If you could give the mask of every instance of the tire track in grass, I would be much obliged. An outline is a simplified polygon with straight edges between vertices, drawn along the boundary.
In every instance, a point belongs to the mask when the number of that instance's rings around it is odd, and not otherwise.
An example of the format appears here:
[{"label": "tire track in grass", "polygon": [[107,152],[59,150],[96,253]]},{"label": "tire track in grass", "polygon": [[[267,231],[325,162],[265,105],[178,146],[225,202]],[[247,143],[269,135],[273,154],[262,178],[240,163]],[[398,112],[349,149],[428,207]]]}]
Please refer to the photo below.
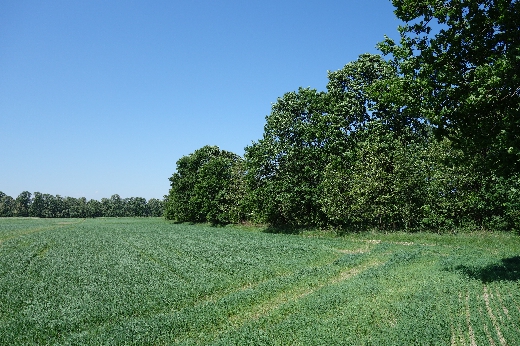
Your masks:
[{"label": "tire track in grass", "polygon": [[[21,273],[25,274],[32,264],[37,260],[45,256],[51,249],[55,245],[54,242],[44,242],[32,239],[30,243],[35,249],[31,251],[25,251],[25,258],[20,258],[19,262],[21,265]],[[49,226],[45,226],[28,229],[23,229],[23,231],[12,234],[0,240],[0,246],[4,242],[30,235],[51,230],[68,229],[80,224],[86,220],[84,219],[74,222],[58,222]],[[5,277],[9,272],[0,273],[0,277]]]},{"label": "tire track in grass", "polygon": [[226,326],[220,330],[213,341],[223,335],[239,329],[249,323],[257,321],[262,318],[269,316],[276,311],[282,308],[288,304],[296,302],[328,286],[334,285],[352,278],[368,270],[384,264],[378,261],[371,261],[361,265],[343,270],[336,275],[321,283],[310,288],[299,286],[290,290],[284,291],[272,298],[259,304],[244,314],[232,316],[228,321]]},{"label": "tire track in grass", "polygon": [[[126,316],[109,321],[104,321],[91,326],[89,329],[81,332],[86,335],[96,335],[105,333],[109,330],[114,329],[126,328],[130,326],[143,324],[148,325],[150,320],[157,320],[160,324],[171,327],[173,321],[178,329],[174,331],[178,334],[174,339],[176,344],[193,338],[197,339],[205,332],[210,333],[212,328],[219,324],[212,319],[210,323],[204,324],[202,328],[193,326],[194,318],[205,319],[204,315],[213,310],[212,306],[220,301],[223,301],[232,296],[244,294],[248,291],[254,291],[260,286],[274,280],[280,280],[291,275],[282,275],[274,278],[270,278],[253,283],[249,283],[235,288],[216,292],[212,294],[201,296],[198,300],[185,302],[183,305],[175,308],[168,307],[157,310],[149,311],[138,316]],[[73,334],[71,337],[78,336]],[[217,323],[216,325],[211,323]]]},{"label": "tire track in grass", "polygon": [[508,320],[512,320],[511,319],[509,312],[509,309],[503,304],[505,304],[503,300],[499,290],[497,289],[495,293],[498,301],[499,301],[499,305],[501,306],[504,313],[504,314]]},{"label": "tire track in grass", "polygon": [[[520,336],[520,319],[518,315],[513,307],[518,308],[516,309],[520,314],[520,309],[516,305],[515,301],[513,300],[511,295],[506,295],[504,298],[498,289],[496,291],[496,295],[499,305],[502,309],[504,311],[504,315],[506,319],[509,323],[509,325],[512,325],[512,329],[516,330],[515,334]],[[508,309],[511,308],[511,311]],[[518,319],[518,321],[514,320]]]},{"label": "tire track in grass", "polygon": [[[274,277],[267,278],[256,283],[251,283],[244,285],[238,289],[234,290],[229,294],[232,294],[238,292],[255,288],[269,281],[283,279],[287,279],[296,274],[293,272],[286,272],[282,274]],[[361,254],[366,253],[367,249],[363,248],[360,249],[348,250],[343,251],[338,249],[338,253],[343,254]],[[316,269],[323,268],[329,266],[338,260],[338,257],[336,257],[331,261],[327,262],[319,266],[315,267]],[[302,293],[301,298],[320,289],[327,284],[323,284],[314,289]],[[339,276],[343,278],[343,280],[338,280],[338,282],[347,279],[345,276],[346,273],[341,272]],[[343,272],[350,272],[353,268],[350,269]],[[284,290],[280,296],[284,294]]]},{"label": "tire track in grass", "polygon": [[470,339],[471,346],[478,345],[495,345],[495,342],[490,332],[490,323],[487,313],[485,311],[485,305],[482,294],[482,286],[481,282],[472,281],[468,282],[466,298],[466,322]]},{"label": "tire track in grass", "polygon": [[489,327],[493,328],[491,320],[490,322],[489,316],[487,310],[485,312],[484,309],[486,308],[486,304],[484,300],[485,299],[483,294],[475,293],[477,294],[476,298],[478,305],[479,318],[478,320],[482,325],[482,330],[487,340],[489,345],[494,346],[496,345],[495,341]]},{"label": "tire track in grass", "polygon": [[511,314],[508,307],[509,306],[504,300],[500,293],[500,288],[505,289],[505,287],[492,287],[494,288],[488,286],[489,295],[490,299],[490,306],[496,316],[497,324],[506,343],[511,344],[517,344],[519,340],[516,340],[520,334],[520,327],[518,323],[519,321],[516,324],[511,317]]},{"label": "tire track in grass", "polygon": [[[452,346],[456,346],[459,344],[456,342],[457,336],[461,337],[460,331],[458,328],[458,324],[457,326],[457,330],[456,332],[453,321],[454,320],[450,321],[451,339],[450,345]],[[459,292],[459,303],[460,301],[461,295]]]},{"label": "tire track in grass", "polygon": [[[518,295],[515,296],[512,292],[507,295],[507,299],[510,305],[510,314],[512,319],[512,323],[516,326],[516,328],[520,330],[520,306],[516,298]],[[514,340],[517,344],[520,344],[520,333],[516,333]]]},{"label": "tire track in grass", "polygon": [[[266,278],[257,282],[243,284],[237,287],[222,291],[222,290],[201,297],[197,300],[188,302],[184,305],[173,310],[168,308],[159,309],[135,316],[130,316],[111,323],[102,323],[91,329],[88,334],[106,333],[113,329],[124,328],[125,325],[147,325],[150,319],[156,320],[159,325],[169,326],[173,328],[176,342],[194,342],[201,339],[201,335],[206,335],[203,339],[214,339],[230,328],[228,316],[238,316],[255,304],[258,296],[262,300],[276,292],[286,292],[295,285],[294,278],[296,279],[296,285],[306,285],[304,289],[308,289],[309,282],[320,269],[328,267],[328,271],[334,263],[346,254],[338,251],[337,255],[326,260],[321,259],[311,267],[307,265],[274,277]],[[355,275],[351,268],[340,272],[337,279],[332,279],[332,283],[338,282],[347,278],[350,274]],[[301,297],[306,296],[305,292],[301,292]],[[363,252],[355,249],[355,253]],[[172,321],[176,327],[172,327]],[[330,275],[325,272],[326,277]],[[310,283],[315,285],[315,281]],[[316,291],[319,287],[312,290]]]},{"label": "tire track in grass", "polygon": [[468,322],[467,315],[467,310],[463,296],[463,292],[461,290],[458,295],[457,302],[459,304],[455,305],[462,308],[461,315],[459,316],[452,317],[450,324],[451,332],[451,345],[453,346],[464,345],[468,344],[465,337]]},{"label": "tire track in grass", "polygon": [[509,295],[516,308],[516,309],[520,314],[520,304],[511,293],[510,295]]},{"label": "tire track in grass", "polygon": [[488,339],[489,343],[489,345],[494,346],[496,345],[489,331],[487,324],[485,324],[484,327],[484,331]]},{"label": "tire track in grass", "polygon": [[[191,306],[204,305],[204,304],[213,303],[225,297],[242,291],[251,290],[263,284],[273,280],[286,279],[294,275],[294,272],[285,270],[278,275],[264,278],[260,280],[246,283],[238,287],[234,287],[213,293],[201,296],[199,300],[193,303]],[[138,246],[127,241],[121,240],[127,245],[135,250],[144,258],[153,262],[176,276],[180,276],[170,265],[159,259],[148,252],[142,249]],[[370,245],[365,247],[352,249],[339,249],[333,248],[332,250],[340,255],[351,254],[363,254],[369,252],[371,249]],[[338,260],[337,256],[333,258],[333,259],[319,265],[314,264],[315,268],[320,268],[328,266]],[[190,279],[181,275],[180,277],[184,283],[190,283]]]},{"label": "tire track in grass", "polygon": [[[187,303],[186,305],[176,310],[181,310],[185,308],[200,306],[217,302],[219,300],[231,295],[248,290],[251,290],[269,281],[291,277],[292,273],[287,270],[279,275],[269,277],[256,281],[246,283],[238,287],[232,287],[212,293],[202,295],[196,301]],[[133,248],[143,258],[150,261],[169,272],[179,279],[183,283],[187,285],[193,284],[190,278],[178,272],[170,265],[159,259],[148,252],[135,245],[124,240],[122,240],[127,246]]]},{"label": "tire track in grass", "polygon": [[503,346],[507,346],[507,343],[503,335],[496,317],[492,310],[492,309],[490,305],[490,301],[493,297],[491,293],[487,291],[489,290],[488,289],[487,285],[484,285],[483,291],[484,289],[483,297],[488,315],[491,320],[492,323],[497,335],[501,345]]},{"label": "tire track in grass", "polygon": [[6,241],[7,241],[35,233],[41,232],[53,229],[54,229],[61,226],[52,225],[54,226],[50,226],[40,227],[30,229],[26,229],[21,232],[16,232],[14,235],[12,234],[6,237],[0,239],[0,244],[1,244]]},{"label": "tire track in grass", "polygon": [[466,323],[468,331],[471,346],[477,346],[477,344],[475,338],[475,333],[472,326],[471,321],[471,316],[469,303],[470,297],[470,295],[469,290],[466,295],[465,301],[466,319]]},{"label": "tire track in grass", "polygon": [[[140,315],[141,318],[146,317],[151,317],[155,315],[164,314],[181,313],[189,309],[193,309],[202,308],[206,305],[217,302],[220,299],[232,294],[254,288],[269,280],[268,278],[257,282],[248,283],[237,288],[234,287],[198,296],[196,300],[188,300],[185,304],[178,306],[174,309],[170,309],[166,311],[162,308],[157,310],[149,311],[148,313]],[[170,273],[184,285],[187,286],[193,285],[192,278],[183,274],[173,266],[161,260],[149,252],[144,250],[138,246],[125,240],[121,239],[122,242],[137,252],[141,258],[149,261]],[[131,317],[122,320],[127,320],[131,319]],[[179,254],[177,255],[180,257],[183,255]]]},{"label": "tire track in grass", "polygon": [[280,308],[288,302],[295,302],[308,296],[327,286],[333,285],[346,280],[361,273],[363,271],[382,264],[379,261],[374,263],[371,263],[364,266],[356,267],[340,272],[337,276],[323,283],[309,289],[298,289],[287,293],[285,292],[271,300],[260,306],[255,313],[252,313],[248,319],[243,324],[249,322],[248,320],[257,320],[263,316],[267,316],[274,311]]},{"label": "tire track in grass", "polygon": [[[251,288],[246,286],[244,291],[237,290],[228,295],[225,295],[213,302],[209,302],[201,306],[201,308],[207,307],[212,303],[218,306],[222,304],[227,305],[226,300],[234,301],[240,294],[245,294],[247,299],[253,299],[245,307],[243,303],[235,308],[229,308],[226,318],[215,324],[205,325],[204,328],[195,330],[185,330],[175,340],[176,343],[189,343],[200,342],[201,335],[207,335],[204,339],[204,344],[210,343],[211,340],[215,341],[222,335],[228,333],[241,327],[245,324],[251,321],[257,320],[261,317],[269,314],[287,303],[304,297],[314,292],[327,285],[332,279],[327,279],[325,284],[317,282],[315,273],[322,269],[329,268],[342,256],[336,256],[332,259],[322,263],[318,266],[299,268],[286,274],[270,278],[257,284]],[[263,299],[259,303],[255,303],[256,297]],[[337,276],[345,275],[345,271],[341,271]],[[353,268],[348,269],[350,272]],[[312,288],[308,288],[311,284]]]},{"label": "tire track in grass", "polygon": [[[303,280],[301,270],[305,268],[297,268],[297,271],[288,271],[274,277],[265,278],[255,282],[246,283],[239,286],[217,291],[200,297],[196,300],[191,300],[173,309],[165,307],[147,312],[138,316],[128,316],[112,321],[105,321],[92,326],[86,333],[91,335],[102,334],[112,329],[117,329],[126,325],[141,324],[148,324],[148,320],[156,320],[158,324],[171,325],[172,321],[176,325],[174,343],[187,342],[193,342],[200,339],[200,335],[204,334],[213,339],[216,334],[220,336],[222,328],[228,331],[230,318],[227,316],[238,316],[245,311],[244,301],[254,301],[255,297],[269,296],[273,292],[287,291],[287,286],[294,285],[294,276],[299,284],[306,278],[311,277],[314,272],[305,273]],[[324,261],[320,259],[320,264],[311,268],[318,270],[332,265],[340,256]],[[165,266],[167,270],[170,266],[161,261],[156,265]],[[153,261],[152,257],[147,256],[143,250],[145,259]],[[133,249],[132,244],[126,244]],[[210,316],[206,316],[209,312]]]}]

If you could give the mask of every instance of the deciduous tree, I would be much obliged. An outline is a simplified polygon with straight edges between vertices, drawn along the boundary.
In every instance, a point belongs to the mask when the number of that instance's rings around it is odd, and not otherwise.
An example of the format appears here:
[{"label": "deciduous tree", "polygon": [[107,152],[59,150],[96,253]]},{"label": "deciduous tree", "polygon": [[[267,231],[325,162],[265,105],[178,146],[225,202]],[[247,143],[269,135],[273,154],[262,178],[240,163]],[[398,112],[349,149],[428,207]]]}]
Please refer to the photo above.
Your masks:
[{"label": "deciduous tree", "polygon": [[241,203],[242,197],[235,194],[232,189],[237,185],[233,182],[237,175],[236,168],[240,166],[241,158],[237,155],[228,151],[222,150],[215,146],[204,146],[193,153],[183,157],[177,161],[177,171],[169,178],[171,186],[165,208],[165,217],[179,221],[220,223],[238,222],[241,218],[241,214],[230,213],[237,204]]},{"label": "deciduous tree", "polygon": [[520,171],[520,39],[520,0],[393,0],[396,16],[407,23],[399,28],[401,38],[399,44],[388,38],[379,45],[382,52],[391,56],[400,76],[390,83],[385,83],[387,102],[397,104],[410,116],[423,117],[433,124],[438,135],[449,137],[453,143],[464,150],[465,158],[470,160],[476,155],[485,163],[488,170],[507,177]]},{"label": "deciduous tree", "polygon": [[29,216],[29,212],[31,205],[32,200],[31,199],[31,193],[27,191],[23,191],[23,192],[19,194],[15,201],[14,216],[23,217]]}]

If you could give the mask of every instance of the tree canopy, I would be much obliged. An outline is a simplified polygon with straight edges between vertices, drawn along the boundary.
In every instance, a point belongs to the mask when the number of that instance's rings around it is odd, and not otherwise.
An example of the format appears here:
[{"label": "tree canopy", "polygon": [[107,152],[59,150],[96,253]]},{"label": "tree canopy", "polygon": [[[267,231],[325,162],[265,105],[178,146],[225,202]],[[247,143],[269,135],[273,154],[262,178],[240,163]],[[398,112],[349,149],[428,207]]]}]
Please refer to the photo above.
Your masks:
[{"label": "tree canopy", "polygon": [[188,156],[183,157],[177,161],[177,171],[169,178],[171,186],[165,206],[165,215],[167,219],[172,219],[182,222],[208,222],[216,224],[238,222],[243,218],[239,203],[242,199],[240,186],[237,182],[241,180],[242,170],[241,172],[242,159],[237,155],[214,146],[204,146]]},{"label": "tree canopy", "polygon": [[413,117],[424,118],[433,125],[438,135],[448,137],[463,150],[468,158],[478,155],[488,168],[501,176],[510,176],[520,171],[520,39],[520,0],[393,0],[396,16],[407,24],[399,27],[400,39],[399,44],[388,38],[378,45],[382,52],[389,56],[399,75],[394,81],[385,85],[390,91],[385,93],[386,102],[392,102]]},{"label": "tree canopy", "polygon": [[[500,68],[502,56],[489,57],[486,67],[477,66],[472,57],[461,54],[459,66],[472,67],[455,74],[434,57],[451,56],[459,51],[447,41],[451,34],[458,39],[456,26],[449,16],[464,15],[468,10],[448,12],[439,23],[447,25],[433,36],[427,25],[448,3],[438,2],[410,13],[413,4],[403,1],[397,11],[403,18],[416,19],[422,14],[426,18],[416,24],[400,27],[402,39],[399,45],[388,39],[379,45],[384,53],[393,55],[391,60],[385,60],[381,55],[363,54],[337,71],[329,72],[326,92],[304,87],[285,94],[272,105],[272,111],[266,118],[263,137],[245,148],[244,159],[214,147],[205,146],[177,162],[177,172],[172,177],[167,213],[169,218],[196,222],[234,222],[222,213],[229,201],[241,211],[241,219],[283,227],[332,227],[344,230],[448,230],[470,228],[513,230],[520,222],[519,175],[516,171],[515,132],[506,151],[501,136],[514,129],[519,116],[512,105],[519,100],[515,94],[509,94],[508,107],[487,100],[503,96],[503,88],[491,91],[475,84],[488,82],[467,75],[482,70]],[[519,73],[508,69],[514,76],[501,84],[510,91]],[[240,186],[239,192],[230,193],[229,186]],[[239,167],[238,174],[231,176],[232,167]],[[233,199],[223,200],[220,196],[233,195]],[[410,38],[411,32],[423,38]],[[488,117],[501,119],[488,122]],[[484,11],[487,7],[480,6],[476,9]],[[466,106],[475,102],[474,108]]]},{"label": "tree canopy", "polygon": [[27,191],[23,192],[15,199],[0,191],[0,217],[30,217],[53,218],[75,218],[98,217],[117,217],[121,216],[130,217],[156,217],[163,216],[164,201],[153,198],[147,201],[141,197],[121,198],[118,194],[112,195],[110,199],[104,198],[100,201],[92,199],[87,201],[86,197],[75,198],[36,192],[33,194]]}]

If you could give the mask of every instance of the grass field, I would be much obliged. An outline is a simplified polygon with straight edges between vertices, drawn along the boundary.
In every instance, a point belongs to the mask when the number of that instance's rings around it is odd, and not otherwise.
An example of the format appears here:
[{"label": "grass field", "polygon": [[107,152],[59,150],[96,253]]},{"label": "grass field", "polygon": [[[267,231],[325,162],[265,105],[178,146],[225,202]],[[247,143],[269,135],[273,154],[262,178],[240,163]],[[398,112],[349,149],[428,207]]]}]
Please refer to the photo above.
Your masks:
[{"label": "grass field", "polygon": [[0,345],[50,344],[91,345],[142,344],[219,345],[520,345],[520,237],[504,234],[440,235],[428,234],[360,234],[337,238],[310,233],[306,235],[268,234],[255,229],[223,228],[173,224],[160,219],[24,219],[0,218]]}]

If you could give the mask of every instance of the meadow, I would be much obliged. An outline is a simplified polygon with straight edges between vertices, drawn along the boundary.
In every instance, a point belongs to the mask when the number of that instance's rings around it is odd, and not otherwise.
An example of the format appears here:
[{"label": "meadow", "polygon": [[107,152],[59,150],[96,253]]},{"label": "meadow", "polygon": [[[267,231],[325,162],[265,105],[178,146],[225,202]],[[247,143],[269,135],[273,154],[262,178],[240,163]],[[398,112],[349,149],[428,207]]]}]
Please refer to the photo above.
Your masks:
[{"label": "meadow", "polygon": [[271,234],[254,227],[215,227],[172,223],[158,218],[55,219],[0,218],[0,345],[108,345],[131,344],[178,345],[520,345],[520,238],[510,233],[479,233],[451,235],[391,233],[362,233],[336,237],[318,232],[309,232],[299,235]]}]

